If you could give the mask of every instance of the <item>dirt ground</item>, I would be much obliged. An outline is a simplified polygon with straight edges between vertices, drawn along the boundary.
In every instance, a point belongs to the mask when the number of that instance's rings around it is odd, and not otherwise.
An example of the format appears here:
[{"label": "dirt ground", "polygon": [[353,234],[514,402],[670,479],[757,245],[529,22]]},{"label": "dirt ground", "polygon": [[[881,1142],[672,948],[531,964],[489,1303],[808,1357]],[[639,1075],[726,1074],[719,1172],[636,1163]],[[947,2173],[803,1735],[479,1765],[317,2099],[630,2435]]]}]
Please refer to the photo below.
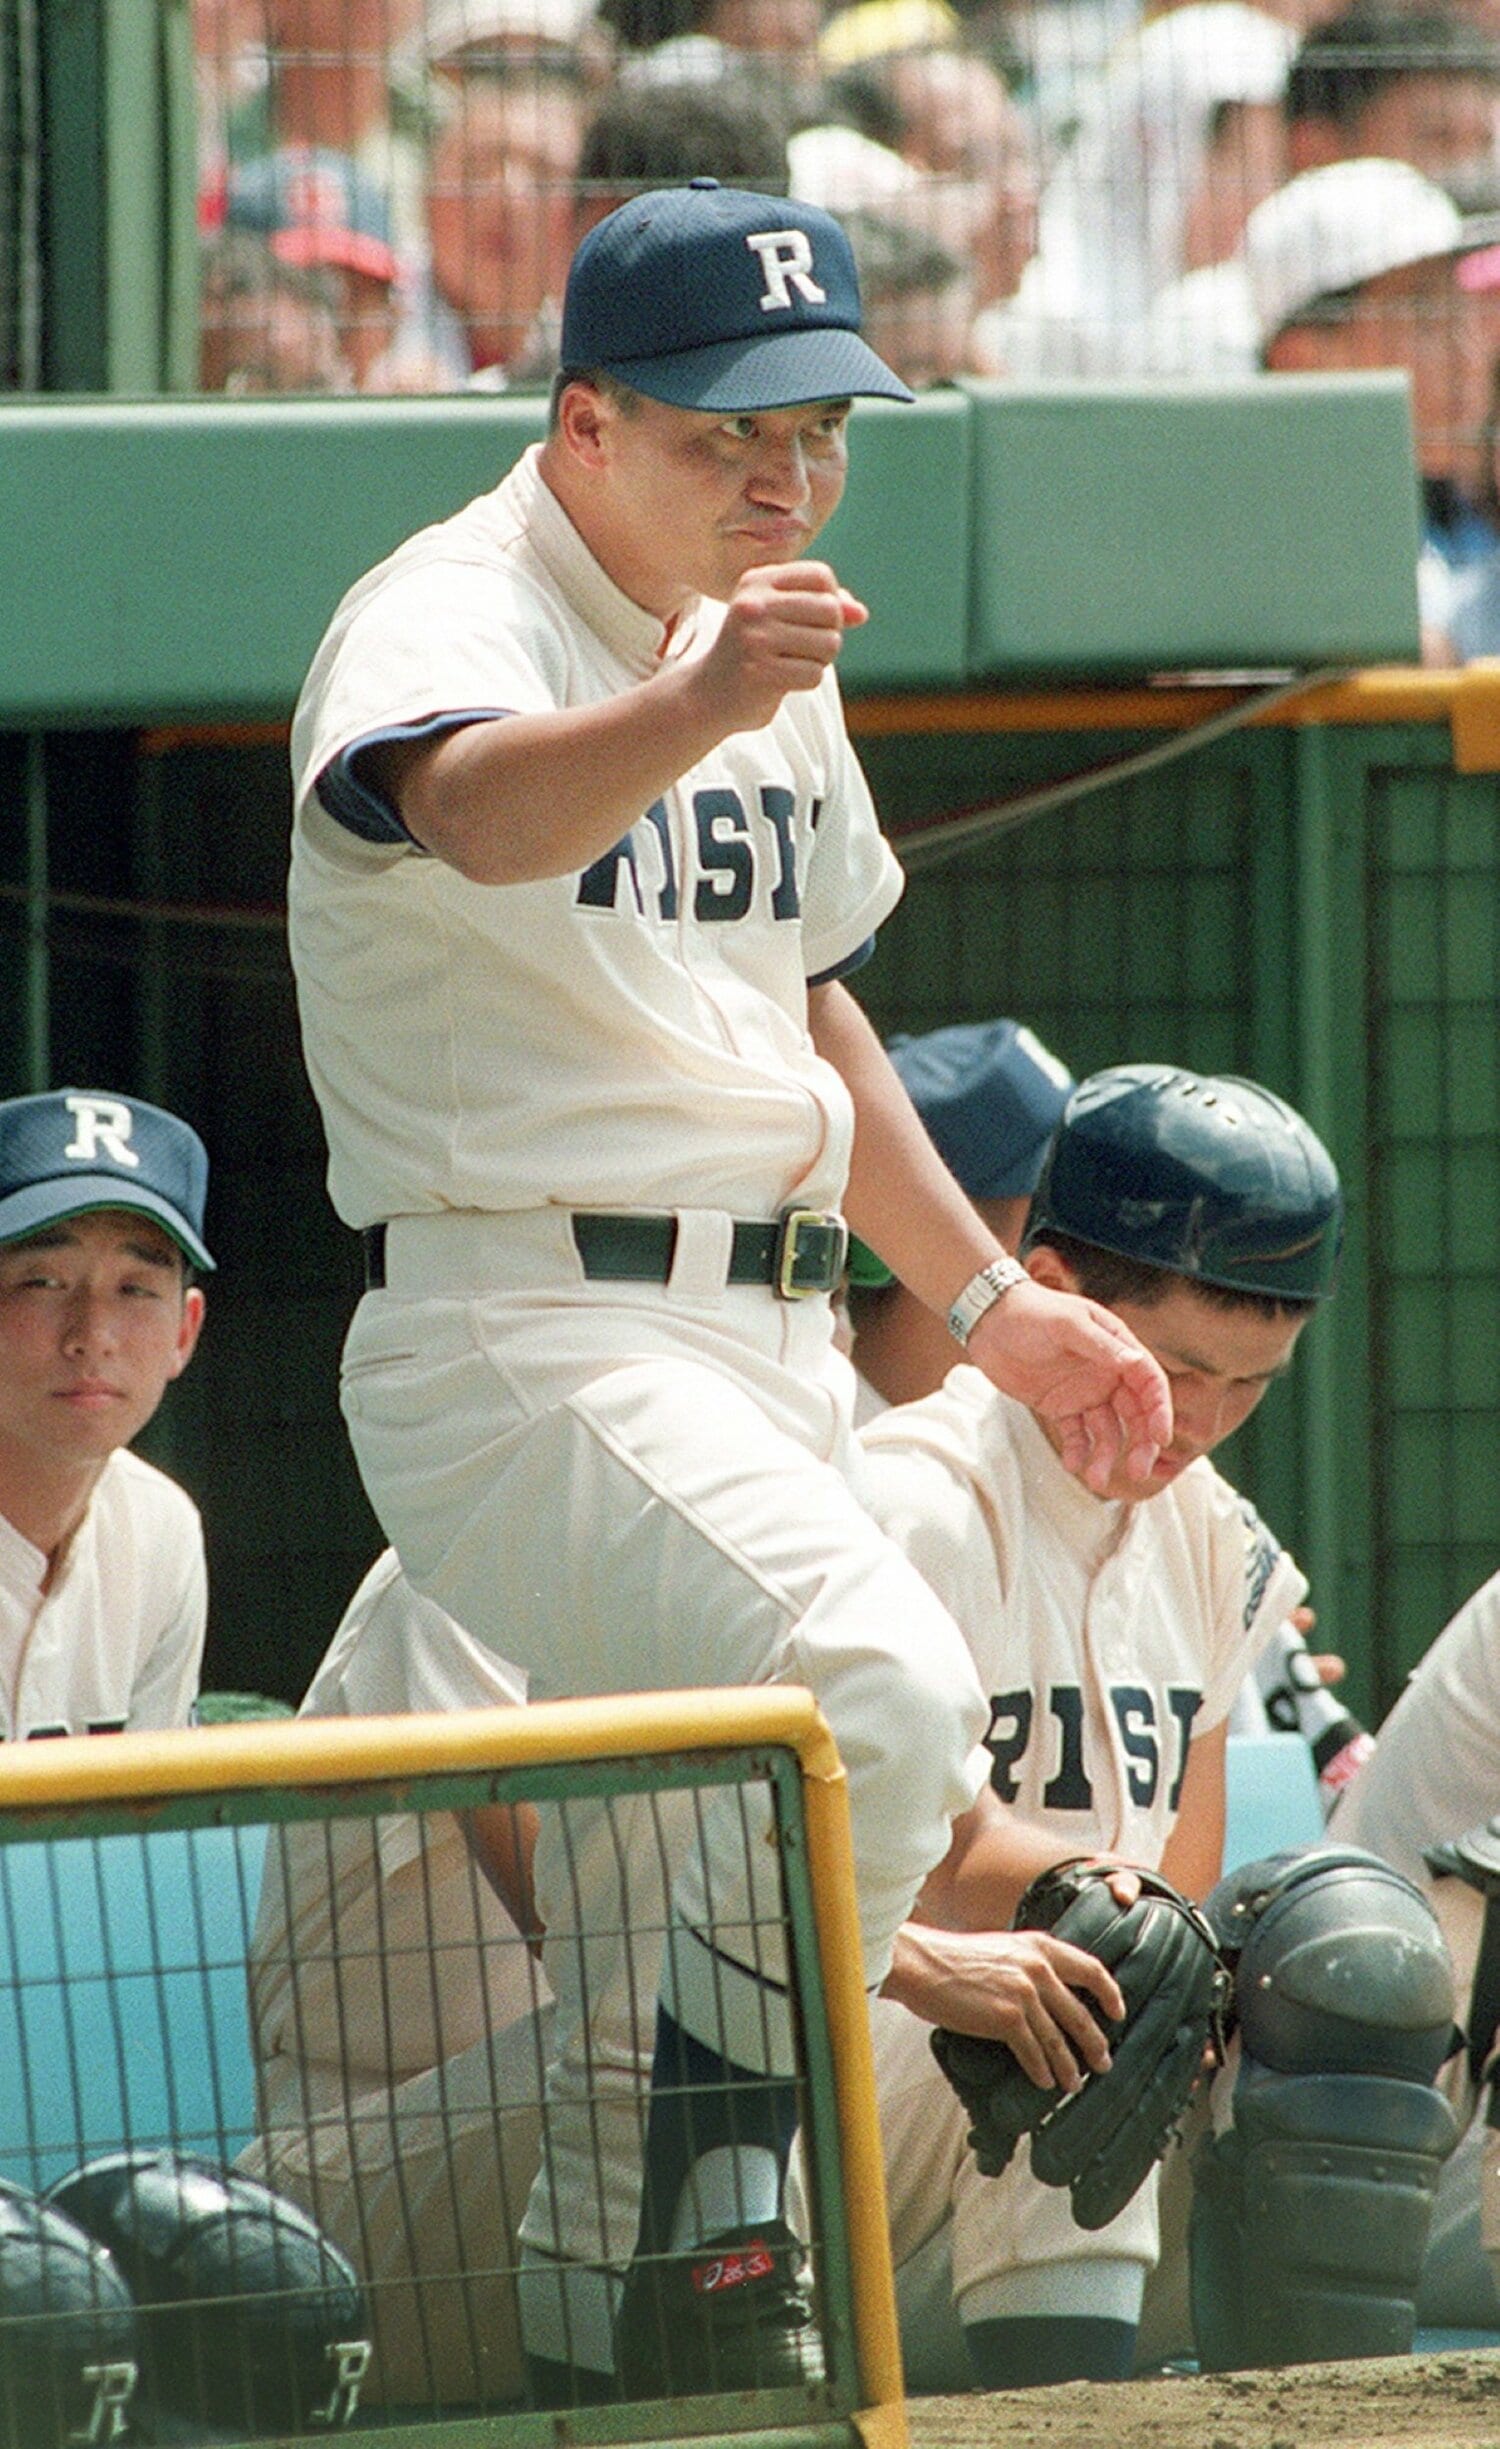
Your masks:
[{"label": "dirt ground", "polygon": [[1110,2385],[1081,2383],[1026,2392],[911,2400],[908,2412],[914,2449],[1500,2449],[1500,2349],[1204,2377],[1148,2379]]}]

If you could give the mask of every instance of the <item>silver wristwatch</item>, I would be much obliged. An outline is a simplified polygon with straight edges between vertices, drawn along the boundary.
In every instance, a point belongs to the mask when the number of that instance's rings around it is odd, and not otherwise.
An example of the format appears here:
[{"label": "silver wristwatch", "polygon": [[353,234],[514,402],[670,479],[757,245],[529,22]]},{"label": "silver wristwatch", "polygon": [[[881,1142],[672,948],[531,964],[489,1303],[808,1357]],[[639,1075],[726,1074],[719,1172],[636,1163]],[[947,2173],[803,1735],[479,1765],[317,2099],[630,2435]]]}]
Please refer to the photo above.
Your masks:
[{"label": "silver wristwatch", "polygon": [[1016,1258],[1006,1255],[988,1264],[971,1277],[956,1296],[947,1314],[948,1331],[965,1348],[975,1328],[983,1316],[1015,1285],[1026,1280],[1027,1270]]}]

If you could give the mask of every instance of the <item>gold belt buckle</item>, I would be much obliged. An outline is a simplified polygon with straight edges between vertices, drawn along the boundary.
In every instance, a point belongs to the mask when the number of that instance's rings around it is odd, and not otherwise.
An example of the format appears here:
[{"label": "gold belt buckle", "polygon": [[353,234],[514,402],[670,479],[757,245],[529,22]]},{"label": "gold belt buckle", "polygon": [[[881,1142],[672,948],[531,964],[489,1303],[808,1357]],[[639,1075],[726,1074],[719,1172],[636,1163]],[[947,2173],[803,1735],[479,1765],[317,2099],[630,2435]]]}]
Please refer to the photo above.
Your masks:
[{"label": "gold belt buckle", "polygon": [[791,1208],[781,1213],[776,1251],[774,1290],[779,1298],[790,1301],[834,1291],[842,1278],[846,1261],[849,1235],[843,1216],[833,1212]]}]

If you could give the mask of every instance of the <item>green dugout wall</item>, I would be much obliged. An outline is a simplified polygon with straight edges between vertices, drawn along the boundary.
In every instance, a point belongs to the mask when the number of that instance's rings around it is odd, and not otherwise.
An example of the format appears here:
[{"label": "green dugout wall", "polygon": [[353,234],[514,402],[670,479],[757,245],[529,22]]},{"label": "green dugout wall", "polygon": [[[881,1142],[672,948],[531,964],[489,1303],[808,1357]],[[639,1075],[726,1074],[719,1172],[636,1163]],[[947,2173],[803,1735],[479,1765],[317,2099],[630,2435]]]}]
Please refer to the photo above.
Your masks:
[{"label": "green dugout wall", "polygon": [[[1500,673],[1413,673],[1415,499],[1404,387],[1381,376],[1348,383],[1259,382],[1201,394],[960,392],[856,417],[851,493],[825,548],[876,615],[845,659],[853,728],[912,881],[860,984],[882,1028],[1010,1010],[1026,1015],[1076,1071],[1135,1055],[1255,1072],[1310,1111],[1345,1168],[1352,1216],[1345,1284],[1229,1463],[1311,1572],[1325,1638],[1351,1656],[1355,1704],[1377,1712],[1459,1599],[1500,1563],[1500,1391],[1496,1391],[1500,1085],[1494,1012],[1500,951]],[[204,1503],[215,1592],[209,1679],[297,1697],[378,1537],[347,1459],[335,1396],[338,1343],[357,1292],[353,1252],[324,1201],[319,1126],[300,1070],[282,917],[288,810],[284,726],[306,658],[343,585],[401,535],[488,483],[540,427],[537,402],[449,401],[0,405],[0,1092],[85,1079],[163,1097],[200,1123],[214,1159],[209,1238],[221,1261],[203,1348],[153,1431],[154,1449]],[[1301,688],[1309,672],[1365,675]]]}]

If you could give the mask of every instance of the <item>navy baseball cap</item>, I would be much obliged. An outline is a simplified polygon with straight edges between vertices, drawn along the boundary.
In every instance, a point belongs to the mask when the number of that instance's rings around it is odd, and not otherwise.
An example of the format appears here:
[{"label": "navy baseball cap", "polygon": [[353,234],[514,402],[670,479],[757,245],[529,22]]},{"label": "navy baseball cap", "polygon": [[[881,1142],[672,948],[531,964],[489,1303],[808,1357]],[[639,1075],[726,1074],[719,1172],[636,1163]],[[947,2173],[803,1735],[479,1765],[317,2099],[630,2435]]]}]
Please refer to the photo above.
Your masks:
[{"label": "navy baseball cap", "polygon": [[150,1103],[109,1092],[66,1089],[0,1102],[0,1244],[22,1239],[62,1220],[91,1211],[122,1210],[144,1214],[159,1225],[199,1269],[215,1267],[201,1236],[209,1159],[199,1135],[182,1119]]},{"label": "navy baseball cap", "polygon": [[[1072,1075],[1026,1026],[1004,1017],[984,1023],[949,1025],[919,1036],[894,1035],[886,1049],[927,1130],[951,1172],[971,1199],[1028,1198],[1036,1188],[1050,1140],[1074,1086]],[[862,1245],[851,1243],[850,1275],[853,1282],[877,1287],[893,1280],[888,1268]]]},{"label": "navy baseball cap", "polygon": [[949,1026],[915,1037],[898,1035],[888,1043],[891,1060],[947,1166],[971,1199],[1028,1198],[1037,1185],[1047,1147],[1075,1083],[1067,1069],[1026,1027],[1010,1018]]},{"label": "navy baseball cap", "polygon": [[559,363],[565,373],[603,372],[652,399],[685,409],[732,414],[859,395],[910,401],[914,394],[860,337],[861,303],[853,250],[839,223],[821,208],[697,179],[684,187],[651,191],[619,207],[587,233],[572,260],[564,301]]}]

